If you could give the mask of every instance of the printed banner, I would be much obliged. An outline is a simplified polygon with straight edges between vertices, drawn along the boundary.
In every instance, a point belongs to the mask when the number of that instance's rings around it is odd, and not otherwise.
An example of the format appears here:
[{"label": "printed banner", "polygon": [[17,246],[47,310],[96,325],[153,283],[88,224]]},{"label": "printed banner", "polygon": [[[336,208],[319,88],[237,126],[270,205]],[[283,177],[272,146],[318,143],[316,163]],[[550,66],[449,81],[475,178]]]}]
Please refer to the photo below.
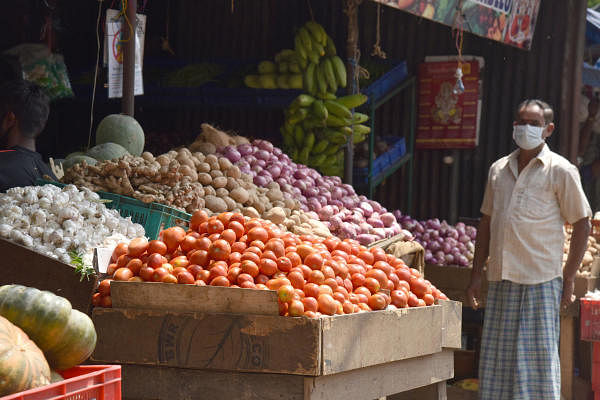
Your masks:
[{"label": "printed banner", "polygon": [[[122,18],[119,18],[119,10],[108,9],[106,15],[106,28],[104,52],[108,67],[108,98],[122,98],[123,80],[123,37],[129,37],[130,34],[125,27],[125,34],[123,26],[126,26]],[[137,19],[136,23],[135,66],[134,95],[141,95],[144,93],[142,72],[143,64],[143,54],[146,24],[146,16],[141,14],[136,14]]]},{"label": "printed banner", "polygon": [[464,91],[461,95],[453,92],[457,80],[455,75],[458,64],[455,60],[446,62],[424,62],[419,67],[418,83],[419,89],[416,149],[457,149],[472,148],[476,146],[478,141],[479,85],[480,74],[478,61],[468,61],[462,63]]},{"label": "printed banner", "polygon": [[[460,15],[464,16],[463,29],[474,34],[524,49],[530,49],[539,10],[540,0],[462,0],[403,0],[372,0],[380,3],[409,12],[416,15],[454,27]],[[462,4],[461,9],[457,11],[457,7]]]}]

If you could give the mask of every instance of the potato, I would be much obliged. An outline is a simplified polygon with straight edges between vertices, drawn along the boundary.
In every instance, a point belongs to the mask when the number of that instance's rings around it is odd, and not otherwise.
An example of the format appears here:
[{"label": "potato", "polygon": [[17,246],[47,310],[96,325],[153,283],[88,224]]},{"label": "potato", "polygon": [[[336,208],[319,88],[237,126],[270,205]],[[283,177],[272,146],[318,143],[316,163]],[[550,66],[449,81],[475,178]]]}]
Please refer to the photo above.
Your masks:
[{"label": "potato", "polygon": [[211,154],[207,156],[206,157],[205,162],[206,162],[211,166],[211,170],[219,170],[220,168],[217,156],[213,155],[215,154]]},{"label": "potato", "polygon": [[202,185],[206,186],[211,184],[213,180],[210,174],[204,172],[199,174],[198,175],[198,180]]},{"label": "potato", "polygon": [[263,216],[267,219],[277,224],[281,224],[285,221],[286,217],[285,211],[280,207],[274,207],[264,213]]},{"label": "potato", "polygon": [[249,193],[245,189],[241,187],[238,187],[232,190],[231,189],[230,195],[236,202],[244,204],[248,202],[249,198]]},{"label": "potato", "polygon": [[221,198],[211,195],[207,195],[204,200],[206,205],[212,212],[217,213],[221,213],[227,211],[227,203]]},{"label": "potato", "polygon": [[267,192],[267,196],[272,202],[277,201],[282,201],[284,198],[283,193],[278,189],[271,189]]},{"label": "potato", "polygon": [[216,190],[211,186],[209,185],[204,187],[205,194],[205,198],[207,196],[213,195],[211,196],[216,196]]},{"label": "potato", "polygon": [[216,195],[221,198],[229,197],[229,192],[227,189],[223,188],[220,188],[216,189]]},{"label": "potato", "polygon": [[226,186],[227,186],[228,181],[226,177],[220,176],[218,177],[214,177],[212,184],[216,189],[223,188]]},{"label": "potato", "polygon": [[211,170],[211,168],[209,164],[205,162],[201,162],[198,168],[198,172],[201,173],[206,173],[208,174]]},{"label": "potato", "polygon": [[150,162],[154,162],[155,160],[155,159],[152,153],[146,151],[142,153],[142,158],[146,161]]},{"label": "potato", "polygon": [[227,183],[226,187],[230,192],[236,188],[240,186],[239,185],[236,179],[229,177],[225,179],[227,179]]},{"label": "potato", "polygon": [[223,173],[219,170],[216,170],[214,169],[210,171],[210,175],[214,178],[221,177],[223,177]]},{"label": "potato", "polygon": [[251,207],[245,207],[243,210],[243,215],[252,218],[260,218],[260,214],[259,213],[255,208]]},{"label": "potato", "polygon": [[225,171],[229,170],[233,166],[230,160],[224,157],[220,157],[218,160],[218,161],[220,168],[221,171]]},{"label": "potato", "polygon": [[240,169],[236,166],[233,166],[231,167],[225,171],[225,175],[228,177],[230,177],[236,179],[240,179],[241,177],[241,173]]},{"label": "potato", "polygon": [[156,161],[162,166],[167,166],[170,164],[171,160],[169,157],[163,154],[157,157],[156,156]]},{"label": "potato", "polygon": [[235,209],[236,207],[236,203],[233,199],[229,197],[228,197],[223,198],[223,199],[227,205],[227,209],[230,211]]}]

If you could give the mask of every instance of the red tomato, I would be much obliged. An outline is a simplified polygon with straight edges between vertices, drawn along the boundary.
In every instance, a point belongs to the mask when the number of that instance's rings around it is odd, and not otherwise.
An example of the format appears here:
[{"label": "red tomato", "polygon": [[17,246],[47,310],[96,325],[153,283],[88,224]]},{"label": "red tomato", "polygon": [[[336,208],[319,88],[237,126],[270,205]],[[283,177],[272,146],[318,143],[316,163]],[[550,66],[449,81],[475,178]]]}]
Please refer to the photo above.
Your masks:
[{"label": "red tomato", "polygon": [[332,296],[328,294],[320,294],[317,299],[318,305],[318,310],[322,313],[328,315],[334,315],[337,310],[337,306]]},{"label": "red tomato", "polygon": [[305,311],[312,311],[314,312],[318,311],[318,302],[316,298],[312,297],[305,297],[301,300],[304,306]]},{"label": "red tomato", "polygon": [[223,261],[227,260],[231,252],[231,248],[229,243],[223,239],[219,239],[212,243],[208,250],[208,255],[210,259],[216,260]]},{"label": "red tomato", "polygon": [[203,267],[207,267],[209,264],[209,259],[208,252],[205,250],[196,250],[191,256],[189,260],[191,264],[195,264],[200,266]]},{"label": "red tomato", "polygon": [[177,282],[181,284],[194,284],[195,282],[195,278],[192,274],[187,271],[182,271],[184,272],[180,272],[177,276]]},{"label": "red tomato", "polygon": [[381,310],[385,309],[387,305],[385,297],[381,295],[376,293],[376,294],[371,295],[368,300],[368,304],[371,309],[374,310]]},{"label": "red tomato", "polygon": [[290,316],[295,316],[299,317],[304,315],[304,304],[299,300],[292,300],[289,305],[288,312]]},{"label": "red tomato", "polygon": [[212,219],[215,217],[211,217],[208,222],[207,231],[207,233],[212,234],[216,234],[214,233],[220,234],[225,229],[223,223],[217,219]]},{"label": "red tomato", "polygon": [[392,304],[398,308],[403,308],[407,307],[408,303],[408,297],[404,291],[400,290],[394,290],[391,292],[391,296]]},{"label": "red tomato", "polygon": [[249,260],[243,260],[241,263],[241,268],[244,274],[245,273],[250,275],[253,277],[255,277],[259,275],[259,269],[258,265],[254,262]]},{"label": "red tomato", "polygon": [[217,276],[211,281],[210,285],[213,286],[222,286],[226,287],[230,286],[230,283],[226,276]]},{"label": "red tomato", "polygon": [[128,268],[126,267],[122,267],[124,268],[118,268],[115,272],[113,276],[113,279],[119,281],[126,281],[130,279],[134,275],[132,271]]},{"label": "red tomato", "polygon": [[98,288],[98,292],[103,296],[109,296],[110,294],[110,281],[111,283],[112,279],[105,279],[99,284]]},{"label": "red tomato", "polygon": [[259,265],[259,269],[261,273],[265,275],[270,276],[274,274],[278,271],[278,266],[276,262],[271,259],[267,258],[262,258],[260,261]]},{"label": "red tomato", "polygon": [[321,271],[317,270],[313,270],[310,275],[308,280],[310,283],[314,283],[318,285],[322,285],[325,280],[325,276]]},{"label": "red tomato", "polygon": [[287,257],[279,257],[276,262],[277,266],[277,268],[281,271],[285,272],[289,272],[292,268],[293,265],[291,260]]},{"label": "red tomato", "polygon": [[375,278],[370,277],[365,279],[365,282],[364,287],[366,287],[370,292],[372,294],[378,293],[381,287],[380,284]]}]

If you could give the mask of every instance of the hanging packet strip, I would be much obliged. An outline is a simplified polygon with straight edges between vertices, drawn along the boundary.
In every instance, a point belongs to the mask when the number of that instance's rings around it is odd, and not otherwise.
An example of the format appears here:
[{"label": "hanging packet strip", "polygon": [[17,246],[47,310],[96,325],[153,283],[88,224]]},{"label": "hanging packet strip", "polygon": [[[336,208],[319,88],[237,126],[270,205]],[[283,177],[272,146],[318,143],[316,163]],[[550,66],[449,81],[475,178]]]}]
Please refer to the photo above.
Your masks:
[{"label": "hanging packet strip", "polygon": [[[108,9],[106,15],[106,30],[104,44],[104,61],[108,68],[108,98],[117,98],[122,97],[123,83],[123,50],[127,40],[132,40],[130,24],[122,18],[120,10]],[[146,27],[146,16],[142,14],[136,14],[135,45],[135,72],[134,95],[141,95],[144,93],[143,88],[143,79],[142,75],[143,65],[144,46]]]}]

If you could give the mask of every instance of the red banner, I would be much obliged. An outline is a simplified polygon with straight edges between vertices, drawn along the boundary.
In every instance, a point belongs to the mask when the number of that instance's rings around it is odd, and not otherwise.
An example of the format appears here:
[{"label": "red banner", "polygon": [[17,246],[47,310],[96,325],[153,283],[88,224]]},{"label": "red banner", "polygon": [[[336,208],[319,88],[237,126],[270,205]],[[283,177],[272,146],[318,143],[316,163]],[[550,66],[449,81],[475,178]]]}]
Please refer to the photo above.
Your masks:
[{"label": "red banner", "polygon": [[464,93],[456,93],[454,89],[457,82],[456,73],[458,62],[454,61],[447,62],[430,62],[422,63],[419,67],[419,83],[417,133],[416,145],[417,149],[451,149],[472,148],[477,146],[479,87],[479,61],[462,62]]}]

